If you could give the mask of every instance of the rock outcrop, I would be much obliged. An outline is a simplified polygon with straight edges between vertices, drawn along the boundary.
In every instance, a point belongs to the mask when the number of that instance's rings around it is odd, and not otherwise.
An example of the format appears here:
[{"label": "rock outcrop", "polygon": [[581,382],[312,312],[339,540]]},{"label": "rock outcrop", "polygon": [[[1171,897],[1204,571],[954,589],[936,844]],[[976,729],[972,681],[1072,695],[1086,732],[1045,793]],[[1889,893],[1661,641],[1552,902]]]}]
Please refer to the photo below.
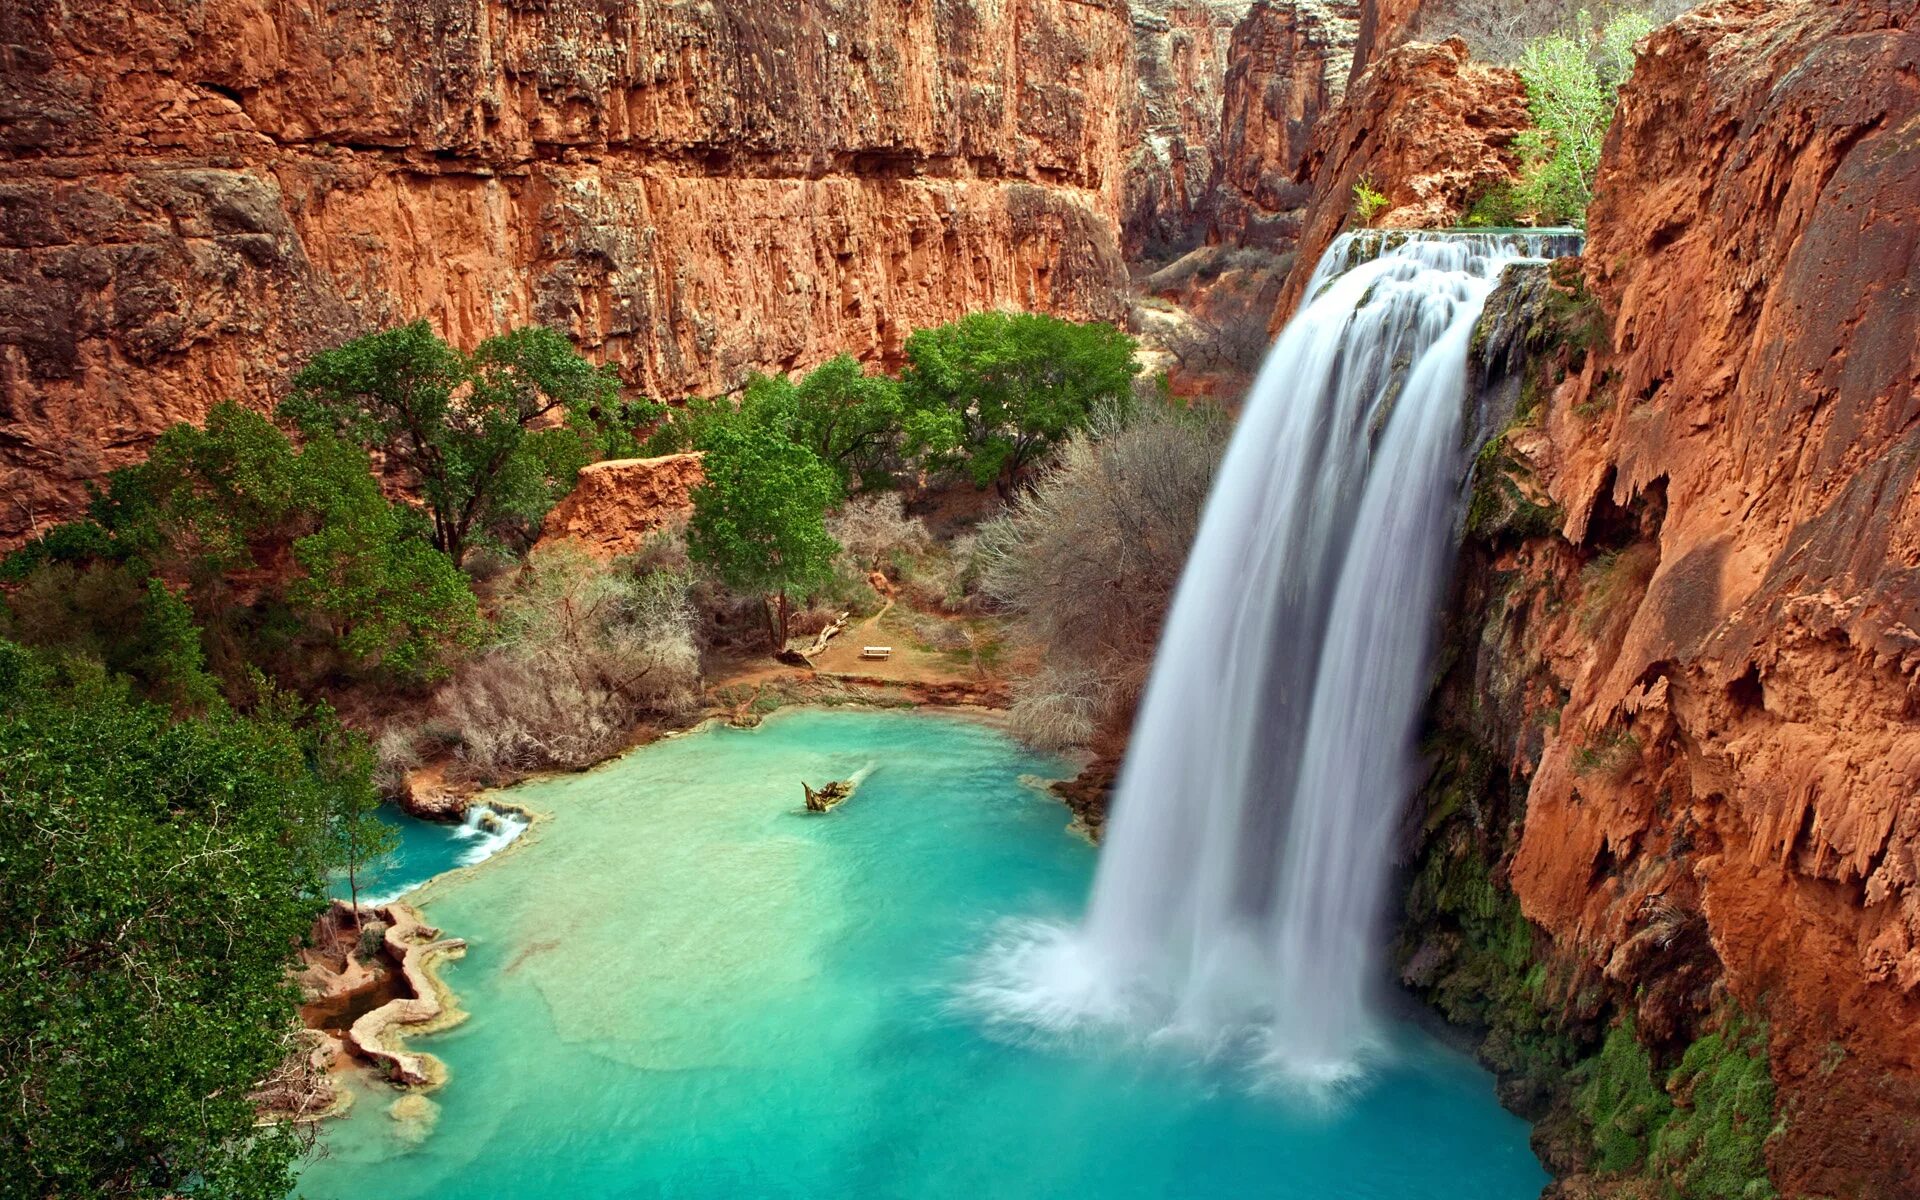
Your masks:
[{"label": "rock outcrop", "polygon": [[1408,42],[1378,55],[1350,84],[1340,105],[1315,127],[1310,147],[1294,173],[1297,186],[1310,185],[1311,199],[1297,240],[1296,257],[1270,327],[1277,332],[1292,314],[1319,258],[1342,230],[1354,221],[1354,187],[1364,179],[1385,196],[1386,204],[1370,222],[1380,227],[1433,228],[1454,224],[1478,192],[1518,175],[1513,140],[1530,125],[1524,88],[1513,70],[1472,63],[1466,44],[1455,37],[1439,44]]},{"label": "rock outcrop", "polygon": [[1138,110],[1133,125],[1134,148],[1126,169],[1123,197],[1123,245],[1129,259],[1159,261],[1196,246],[1205,236],[1215,180],[1236,161],[1237,148],[1222,143],[1223,97],[1231,64],[1239,60],[1238,29],[1249,9],[1249,0],[1134,0],[1132,7],[1135,34]]},{"label": "rock outcrop", "polygon": [[1317,126],[1345,94],[1360,6],[1352,0],[1260,0],[1234,31],[1223,98],[1221,170],[1213,203],[1213,242],[1286,251],[1298,239],[1305,210],[1312,197],[1310,182],[1298,178]]},{"label": "rock outcrop", "polygon": [[[1546,298],[1531,332],[1539,357],[1515,423],[1483,458],[1473,518],[1484,558],[1454,624],[1455,691],[1439,724],[1482,748],[1459,754],[1455,781],[1431,788],[1429,829],[1467,819],[1443,797],[1471,794],[1475,821],[1458,836],[1492,858],[1480,878],[1510,884],[1521,914],[1544,930],[1545,983],[1512,991],[1578,1040],[1612,1006],[1663,1071],[1709,1034],[1732,1042],[1732,1012],[1766,1023],[1758,1047],[1778,1091],[1777,1115],[1747,1113],[1715,1137],[1748,1139],[1784,1196],[1908,1197],[1920,1172],[1920,766],[1920,222],[1920,6],[1871,0],[1720,0],[1680,19],[1645,42],[1607,142],[1584,257]],[[1422,871],[1417,903],[1469,894],[1460,859]],[[1429,938],[1407,965],[1422,987],[1438,985],[1450,935]],[[1507,1064],[1531,1017],[1500,1027]],[[1678,1112],[1705,1102],[1684,1088],[1670,1096]]]},{"label": "rock outcrop", "polygon": [[469,344],[509,323],[539,321],[568,329],[591,354],[619,363],[631,386],[666,397],[732,388],[750,370],[807,366],[844,349],[886,360],[912,328],[1000,304],[1083,317],[1121,315],[1126,276],[1117,235],[1122,177],[1132,147],[1133,27],[1120,0],[944,0],[924,5],[696,5],[428,0],[394,7],[213,0],[190,5],[15,5],[0,63],[0,483],[8,493],[0,534],[7,541],[72,510],[86,481],[139,455],[158,430],[228,397],[264,407],[312,350],[374,324],[425,315],[453,342]]},{"label": "rock outcrop", "polygon": [[653,534],[685,520],[692,512],[691,491],[703,481],[702,455],[696,452],[641,459],[607,460],[582,469],[574,489],[547,514],[540,541],[542,545],[570,542],[602,560],[637,552]]}]

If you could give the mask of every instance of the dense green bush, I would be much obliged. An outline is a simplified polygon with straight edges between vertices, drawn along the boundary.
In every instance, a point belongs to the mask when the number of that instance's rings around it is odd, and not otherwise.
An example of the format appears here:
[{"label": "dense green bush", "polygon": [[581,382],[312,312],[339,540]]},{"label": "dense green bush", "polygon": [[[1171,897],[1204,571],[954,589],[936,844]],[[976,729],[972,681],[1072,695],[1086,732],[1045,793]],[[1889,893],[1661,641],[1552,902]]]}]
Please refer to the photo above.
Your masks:
[{"label": "dense green bush", "polygon": [[0,641],[0,786],[10,831],[0,846],[0,1197],[283,1197],[302,1142],[289,1126],[259,1126],[248,1093],[286,1060],[294,1046],[296,993],[287,971],[319,908],[324,873],[338,860],[343,814],[362,812],[372,802],[364,754],[326,718],[272,694],[247,718],[218,707],[199,719],[180,721],[83,661],[56,662]]}]

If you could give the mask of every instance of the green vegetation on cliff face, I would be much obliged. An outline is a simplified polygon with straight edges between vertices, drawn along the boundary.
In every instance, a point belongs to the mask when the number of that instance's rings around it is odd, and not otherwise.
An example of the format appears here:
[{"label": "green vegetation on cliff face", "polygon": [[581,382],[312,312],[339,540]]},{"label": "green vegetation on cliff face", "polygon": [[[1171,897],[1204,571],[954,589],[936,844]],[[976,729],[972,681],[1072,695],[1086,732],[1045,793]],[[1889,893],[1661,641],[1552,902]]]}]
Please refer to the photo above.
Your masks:
[{"label": "green vegetation on cliff face", "polygon": [[1634,44],[1654,29],[1654,19],[1644,11],[1620,10],[1598,25],[1585,9],[1576,14],[1566,29],[1526,41],[1515,65],[1525,86],[1534,128],[1520,135],[1515,147],[1522,161],[1520,181],[1491,190],[1476,201],[1465,218],[1467,225],[1505,226],[1519,223],[1584,225],[1606,131],[1611,123],[1618,91],[1632,69]]},{"label": "green vegetation on cliff face", "polygon": [[[1503,1100],[1536,1121],[1535,1147],[1554,1171],[1644,1180],[1675,1200],[1770,1200],[1765,1145],[1776,1129],[1765,1029],[1722,994],[1657,1041],[1644,1038],[1639,1020],[1649,989],[1584,961],[1576,948],[1557,946],[1527,920],[1505,877],[1524,822],[1530,771],[1509,764],[1537,761],[1567,696],[1539,653],[1540,624],[1560,621],[1589,639],[1610,637],[1625,595],[1644,589],[1649,566],[1639,541],[1612,550],[1570,546],[1560,538],[1561,514],[1528,498],[1541,493],[1511,438],[1537,420],[1556,383],[1584,364],[1600,326],[1592,299],[1565,271],[1554,271],[1497,297],[1475,343],[1493,397],[1513,407],[1513,416],[1478,457],[1462,568],[1441,657],[1426,749],[1432,767],[1420,797],[1425,816],[1408,884],[1398,952],[1404,982],[1453,1022],[1479,1033],[1481,1057],[1500,1074]],[[1576,773],[1599,779],[1639,759],[1625,731],[1594,733],[1572,759]],[[1711,949],[1676,924],[1662,943],[1670,954],[1700,956],[1717,972]]]},{"label": "green vegetation on cliff face", "polygon": [[258,1127],[248,1093],[295,1050],[295,993],[287,974],[293,951],[321,908],[323,874],[338,860],[339,816],[371,803],[366,754],[322,713],[270,693],[245,717],[218,705],[201,719],[178,720],[166,707],[137,700],[125,682],[82,660],[46,656],[0,641],[0,788],[9,828],[0,856],[0,1197],[282,1197],[302,1141],[290,1127]]}]

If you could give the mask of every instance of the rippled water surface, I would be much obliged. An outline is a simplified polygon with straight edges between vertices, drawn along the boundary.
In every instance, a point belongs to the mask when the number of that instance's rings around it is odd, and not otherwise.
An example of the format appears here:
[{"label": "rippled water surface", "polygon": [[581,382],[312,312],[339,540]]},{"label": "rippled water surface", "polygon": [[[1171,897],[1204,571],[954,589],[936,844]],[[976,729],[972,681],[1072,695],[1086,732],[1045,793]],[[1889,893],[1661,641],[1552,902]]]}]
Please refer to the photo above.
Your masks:
[{"label": "rippled water surface", "polygon": [[[1020,781],[1058,769],[985,725],[938,715],[862,710],[802,710],[777,715],[756,731],[715,729],[648,747],[594,772],[515,788],[509,798],[552,815],[510,855],[425,890],[429,918],[472,945],[444,974],[474,1016],[459,1028],[418,1042],[450,1064],[452,1083],[433,1097],[438,1112],[390,1117],[391,1091],[363,1093],[352,1117],[327,1127],[327,1155],[307,1169],[300,1192],[313,1198],[642,1197],[712,1198],[1261,1197],[1288,1200],[1531,1200],[1544,1182],[1521,1123],[1496,1106],[1490,1079],[1469,1061],[1404,1030],[1396,1064],[1331,1112],[1272,1094],[1238,1066],[1198,1064],[1154,1047],[1110,1041],[1041,1046],[1012,1038],[961,996],[1003,921],[1075,917],[1093,868],[1094,849],[1064,831],[1066,812]],[[825,817],[802,813],[800,783],[847,777],[874,768],[852,800]]]}]

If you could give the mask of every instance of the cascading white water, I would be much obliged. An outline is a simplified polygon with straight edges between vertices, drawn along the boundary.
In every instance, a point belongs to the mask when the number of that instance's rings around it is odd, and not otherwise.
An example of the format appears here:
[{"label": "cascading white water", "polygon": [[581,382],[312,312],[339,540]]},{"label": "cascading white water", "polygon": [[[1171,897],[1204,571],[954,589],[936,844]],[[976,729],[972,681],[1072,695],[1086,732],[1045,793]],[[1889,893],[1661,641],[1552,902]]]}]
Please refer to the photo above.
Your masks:
[{"label": "cascading white water", "polygon": [[1365,234],[1342,236],[1319,263],[1304,307],[1280,336],[1255,383],[1216,482],[1166,626],[1118,784],[1088,913],[1080,929],[1026,930],[997,952],[977,993],[1002,1014],[1053,1029],[1097,1020],[1190,1037],[1213,1049],[1254,1043],[1274,1069],[1307,1081],[1337,1081],[1355,1073],[1381,1041],[1372,992],[1379,969],[1382,910],[1402,808],[1412,787],[1413,739],[1428,685],[1432,636],[1464,497],[1463,411],[1470,333],[1505,263],[1564,246],[1566,234]]},{"label": "cascading white water", "polygon": [[472,843],[459,857],[460,866],[473,865],[486,860],[505,848],[526,831],[530,824],[525,814],[511,809],[497,809],[485,804],[473,804],[467,809],[461,824],[453,830],[453,837]]}]

